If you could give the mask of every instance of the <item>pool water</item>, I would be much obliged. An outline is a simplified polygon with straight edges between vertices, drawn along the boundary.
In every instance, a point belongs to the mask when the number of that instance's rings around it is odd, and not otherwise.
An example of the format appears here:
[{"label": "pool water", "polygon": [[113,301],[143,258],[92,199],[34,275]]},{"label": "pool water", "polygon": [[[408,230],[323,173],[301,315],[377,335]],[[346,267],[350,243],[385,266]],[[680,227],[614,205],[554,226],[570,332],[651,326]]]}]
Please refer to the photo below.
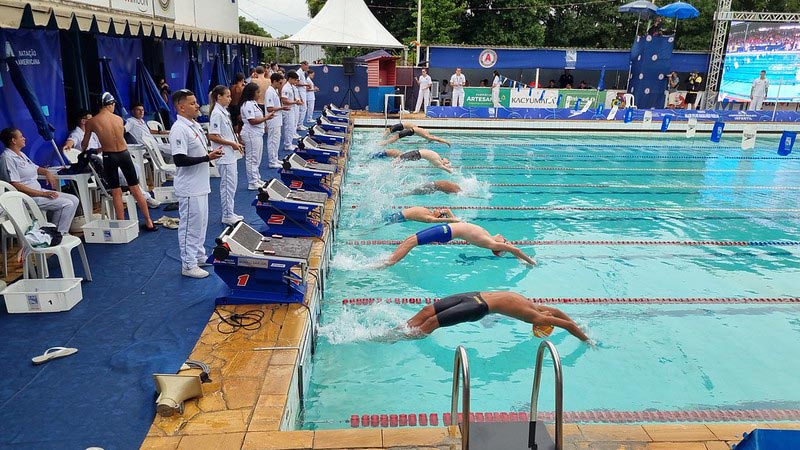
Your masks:
[{"label": "pool water", "polygon": [[[442,413],[449,410],[454,350],[459,345],[466,346],[472,371],[472,411],[528,411],[535,352],[540,341],[523,322],[492,315],[476,322],[440,329],[423,340],[386,342],[386,334],[416,313],[423,305],[409,304],[342,305],[343,298],[440,297],[466,291],[511,290],[533,297],[655,298],[659,297],[764,298],[797,296],[800,283],[800,245],[775,246],[567,244],[520,246],[540,264],[530,269],[511,256],[495,257],[487,250],[461,245],[419,246],[397,265],[380,271],[374,267],[395,248],[365,241],[401,240],[429,225],[414,222],[386,225],[380,218],[402,206],[469,206],[475,209],[455,210],[456,216],[513,240],[596,241],[795,241],[800,223],[800,157],[777,157],[777,137],[759,136],[756,150],[739,150],[739,135],[715,145],[699,135],[693,139],[675,135],[499,133],[437,133],[453,142],[452,148],[409,138],[395,147],[404,150],[430,147],[459,167],[452,176],[421,161],[395,166],[387,159],[371,159],[381,132],[356,130],[343,201],[343,210],[322,310],[320,332],[302,418],[306,429],[342,428],[352,414]],[[598,344],[593,349],[558,328],[550,338],[560,352],[564,367],[564,405],[566,411],[680,411],[702,409],[788,409],[800,407],[800,304],[751,302],[742,304],[556,304],[577,321]],[[454,180],[465,190],[462,194],[403,195],[418,185],[436,179]],[[545,372],[539,410],[552,411],[553,399],[551,373]]]}]

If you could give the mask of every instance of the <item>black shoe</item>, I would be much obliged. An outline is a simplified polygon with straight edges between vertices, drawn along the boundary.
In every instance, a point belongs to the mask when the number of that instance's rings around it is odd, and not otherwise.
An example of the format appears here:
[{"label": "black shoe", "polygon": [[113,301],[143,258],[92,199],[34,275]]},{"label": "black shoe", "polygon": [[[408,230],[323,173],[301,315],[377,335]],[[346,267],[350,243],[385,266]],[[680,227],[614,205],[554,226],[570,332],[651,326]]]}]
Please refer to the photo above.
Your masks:
[{"label": "black shoe", "polygon": [[140,224],[140,228],[145,231],[150,232],[154,232],[158,230],[158,226],[154,223],[153,222],[152,227],[148,227],[147,225],[143,223],[144,224]]}]

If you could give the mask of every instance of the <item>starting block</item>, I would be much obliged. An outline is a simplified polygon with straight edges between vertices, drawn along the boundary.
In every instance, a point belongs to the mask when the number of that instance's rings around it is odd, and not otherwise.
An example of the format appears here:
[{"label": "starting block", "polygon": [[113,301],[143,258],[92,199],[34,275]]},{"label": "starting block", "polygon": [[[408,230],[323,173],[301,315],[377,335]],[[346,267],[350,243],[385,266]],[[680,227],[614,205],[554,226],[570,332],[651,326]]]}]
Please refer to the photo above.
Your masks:
[{"label": "starting block", "polygon": [[277,179],[273,179],[264,187],[260,189],[257,199],[252,202],[258,214],[267,225],[267,231],[271,234],[277,234],[296,237],[321,237],[323,232],[322,218],[324,213],[324,205],[328,197],[325,192],[308,192],[300,190],[293,191]]},{"label": "starting block", "polygon": [[283,167],[280,171],[281,181],[291,189],[303,189],[307,191],[318,192],[325,192],[329,198],[332,194],[332,187],[333,176],[337,169],[335,165],[318,163],[310,163],[297,154],[292,154],[284,159]]},{"label": "starting block", "polygon": [[338,158],[341,154],[341,148],[327,148],[320,146],[310,138],[307,135],[304,139],[298,142],[298,148],[295,152],[308,162],[319,162],[329,164],[331,158]]},{"label": "starting block", "polygon": [[316,121],[317,125],[315,125],[325,132],[332,134],[348,135],[350,130],[348,126],[340,123],[335,123],[324,117],[318,117]]},{"label": "starting block", "polygon": [[335,123],[340,123],[347,126],[349,125],[349,117],[346,115],[338,115],[332,112],[332,110],[323,110],[322,115],[323,117],[327,118],[330,122]]},{"label": "starting block", "polygon": [[321,129],[319,125],[316,125],[308,128],[308,136],[311,136],[313,140],[322,143],[330,145],[342,145],[345,143],[346,137],[345,135],[333,134],[326,132]]},{"label": "starting block", "polygon": [[211,258],[216,273],[230,288],[229,295],[216,299],[216,305],[233,304],[296,303],[302,303],[306,292],[306,279],[313,240],[297,238],[285,238],[279,235],[268,237],[263,235],[244,222],[240,222],[233,226],[227,227],[217,239],[217,245]]}]

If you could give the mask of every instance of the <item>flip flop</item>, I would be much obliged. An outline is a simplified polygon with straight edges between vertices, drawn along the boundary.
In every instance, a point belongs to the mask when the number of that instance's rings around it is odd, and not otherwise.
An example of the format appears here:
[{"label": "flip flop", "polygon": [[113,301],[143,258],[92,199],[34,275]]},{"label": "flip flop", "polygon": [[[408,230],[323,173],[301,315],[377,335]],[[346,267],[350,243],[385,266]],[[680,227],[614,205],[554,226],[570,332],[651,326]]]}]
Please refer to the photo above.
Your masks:
[{"label": "flip flop", "polygon": [[32,358],[32,364],[37,365],[42,364],[51,360],[68,356],[75,353],[79,350],[75,348],[59,347],[53,347],[48,349],[41,355]]}]

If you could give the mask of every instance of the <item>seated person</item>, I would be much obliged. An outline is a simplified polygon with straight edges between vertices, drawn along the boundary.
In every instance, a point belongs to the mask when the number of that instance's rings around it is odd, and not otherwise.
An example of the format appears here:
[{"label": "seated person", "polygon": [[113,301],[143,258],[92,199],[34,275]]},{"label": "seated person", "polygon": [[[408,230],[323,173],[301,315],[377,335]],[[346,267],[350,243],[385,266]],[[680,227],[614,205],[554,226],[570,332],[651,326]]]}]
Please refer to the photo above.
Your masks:
[{"label": "seated person", "polygon": [[440,106],[450,106],[452,99],[452,92],[450,88],[448,80],[442,80],[441,85],[441,89],[439,93]]},{"label": "seated person", "polygon": [[531,265],[536,265],[535,261],[529,257],[499,234],[493,236],[482,227],[472,224],[460,222],[449,224],[441,224],[423,230],[405,239],[383,264],[384,268],[393,265],[402,260],[415,246],[436,243],[446,243],[457,238],[462,239],[473,245],[491,250],[495,256],[502,256],[505,252],[509,252],[525,263]]},{"label": "seated person", "polygon": [[5,128],[0,133],[0,140],[6,148],[0,156],[4,159],[10,182],[16,190],[31,197],[42,210],[52,212],[52,221],[63,235],[68,233],[79,204],[79,200],[76,196],[42,188],[38,180],[38,175],[44,176],[48,185],[52,187],[58,186],[58,182],[51,172],[34,164],[22,151],[25,145],[26,140],[21,131],[15,128]]},{"label": "seated person", "polygon": [[442,143],[451,146],[450,142],[433,135],[426,130],[410,122],[396,124],[391,127],[385,129],[384,136],[391,134],[393,135],[378,145],[384,146],[393,143],[402,138],[416,134],[428,140]]},{"label": "seated person", "polygon": [[424,159],[432,165],[449,173],[452,173],[453,171],[447,158],[443,158],[436,152],[426,149],[414,150],[406,152],[402,152],[396,149],[387,149],[387,150],[373,154],[371,158],[377,158],[390,157],[400,161],[417,161],[421,159]]},{"label": "seated person", "polygon": [[[92,114],[84,110],[80,110],[74,119],[75,127],[69,135],[65,143],[62,147],[62,152],[74,148],[82,151],[87,149],[82,148],[81,146],[85,133],[85,128],[86,122],[92,118]],[[95,133],[92,132],[89,143],[88,148],[95,149],[100,149],[100,143]]]},{"label": "seated person", "polygon": [[427,223],[451,223],[460,222],[460,219],[456,218],[450,209],[446,208],[430,208],[419,206],[411,207],[395,212],[391,212],[385,215],[385,219],[388,224],[400,223],[407,221],[411,221]]}]

